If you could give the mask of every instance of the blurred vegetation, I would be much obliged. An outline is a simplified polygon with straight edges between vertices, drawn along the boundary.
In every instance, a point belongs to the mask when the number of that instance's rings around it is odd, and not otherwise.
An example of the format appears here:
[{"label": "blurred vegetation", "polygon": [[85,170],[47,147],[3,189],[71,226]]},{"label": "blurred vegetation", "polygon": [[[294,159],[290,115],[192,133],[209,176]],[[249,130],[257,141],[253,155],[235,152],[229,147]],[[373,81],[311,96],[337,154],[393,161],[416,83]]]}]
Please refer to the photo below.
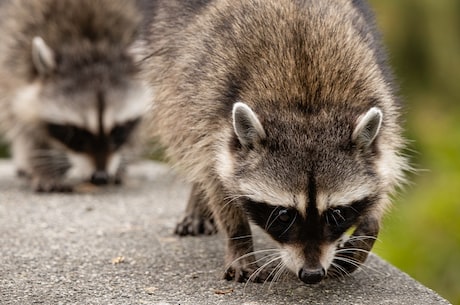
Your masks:
[{"label": "blurred vegetation", "polygon": [[[456,305],[460,305],[460,0],[370,0],[376,14],[398,81],[401,85],[401,94],[406,104],[407,137],[412,140],[411,147],[415,152],[410,154],[415,167],[421,170],[409,178],[414,183],[398,196],[394,208],[385,221],[379,242],[373,249],[380,255],[427,286],[433,289]],[[0,142],[0,155],[5,156],[6,152]]]},{"label": "blurred vegetation", "polygon": [[4,158],[9,157],[9,150],[7,146],[7,145],[4,140],[3,141],[1,137],[0,139],[0,158]]},{"label": "blurred vegetation", "polygon": [[380,241],[374,249],[380,255],[427,286],[433,289],[456,305],[460,305],[460,0],[443,0],[439,1],[427,0],[371,0],[390,55],[392,64],[401,87],[401,94],[406,104],[407,137],[412,140],[411,146],[416,152],[410,153],[415,167],[421,170],[415,175],[410,177],[413,183],[397,198],[394,208],[385,221]]}]

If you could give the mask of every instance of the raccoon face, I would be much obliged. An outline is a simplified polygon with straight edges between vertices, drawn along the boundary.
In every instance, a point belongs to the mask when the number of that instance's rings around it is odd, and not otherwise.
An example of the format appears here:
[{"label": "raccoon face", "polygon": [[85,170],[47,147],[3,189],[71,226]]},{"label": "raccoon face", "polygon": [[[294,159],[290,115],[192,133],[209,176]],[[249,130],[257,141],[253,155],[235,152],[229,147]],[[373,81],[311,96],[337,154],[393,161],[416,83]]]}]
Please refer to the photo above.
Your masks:
[{"label": "raccoon face", "polygon": [[379,186],[380,181],[373,161],[377,152],[374,146],[380,129],[382,114],[378,108],[372,108],[360,116],[353,125],[348,126],[336,122],[328,116],[316,120],[313,126],[296,118],[280,115],[275,119],[259,118],[246,104],[236,103],[233,108],[233,137],[227,150],[222,155],[219,161],[220,175],[225,184],[242,199],[242,207],[250,219],[280,244],[283,263],[303,281],[310,284],[319,282],[324,278],[336,257],[345,234],[349,229],[358,226],[362,220],[372,216],[378,206],[381,190]]},{"label": "raccoon face", "polygon": [[[149,92],[147,86],[134,77],[134,73],[128,67],[125,72],[121,67],[113,71],[111,66],[102,64],[91,66],[82,67],[82,71],[56,72],[60,69],[53,52],[40,37],[35,37],[32,54],[35,68],[38,74],[37,79],[30,85],[21,89],[14,102],[14,109],[17,116],[24,123],[41,129],[42,138],[52,147],[65,153],[71,166],[68,176],[89,179],[96,184],[105,184],[116,175],[121,163],[121,152],[131,144],[136,129],[140,122],[149,102]],[[110,73],[119,73],[114,78]]]}]

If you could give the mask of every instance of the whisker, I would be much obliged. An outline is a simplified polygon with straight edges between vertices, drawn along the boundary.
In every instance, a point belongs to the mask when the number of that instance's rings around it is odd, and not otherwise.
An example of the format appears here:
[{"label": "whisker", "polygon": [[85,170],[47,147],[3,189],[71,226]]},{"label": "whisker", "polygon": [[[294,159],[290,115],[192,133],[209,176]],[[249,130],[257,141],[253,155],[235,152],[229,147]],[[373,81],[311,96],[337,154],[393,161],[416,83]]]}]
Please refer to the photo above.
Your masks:
[{"label": "whisker", "polygon": [[293,219],[289,225],[283,232],[282,234],[281,232],[281,235],[285,234],[292,226],[295,222],[297,218],[297,214],[294,214],[294,218]]},{"label": "whisker", "polygon": [[278,269],[273,277],[273,278],[269,286],[269,290],[271,290],[273,283],[278,281],[279,279],[284,273],[287,269],[283,262],[281,261],[277,266],[276,268]]},{"label": "whisker", "polygon": [[232,195],[230,196],[226,196],[224,197],[224,201],[226,201],[224,205],[222,206],[218,212],[218,214],[222,213],[223,210],[227,208],[227,206],[231,204],[234,201],[240,199],[238,198],[247,197],[244,195]]},{"label": "whisker", "polygon": [[273,220],[272,218],[273,214],[276,210],[277,209],[273,209],[269,216],[267,220],[267,222],[265,226],[265,230],[268,231],[272,224],[276,221],[276,216]]},{"label": "whisker", "polygon": [[267,260],[269,261],[265,263],[261,266],[256,269],[250,276],[247,281],[245,285],[245,289],[248,282],[252,281],[253,278],[257,276],[268,266],[274,262],[282,258],[278,254],[278,252],[275,258],[275,254],[271,256],[274,257],[274,258]]},{"label": "whisker", "polygon": [[343,249],[338,249],[334,252],[337,254],[344,253],[352,251],[367,253],[368,254],[372,252],[369,250],[362,249],[358,248],[341,248]]},{"label": "whisker", "polygon": [[357,270],[361,270],[368,276],[370,276],[367,270],[372,271],[376,273],[381,275],[385,275],[386,274],[377,269],[365,264],[358,261],[353,258],[345,257],[337,257],[336,255],[335,259],[339,260],[337,261],[342,261],[346,263],[350,264],[357,267]]},{"label": "whisker", "polygon": [[236,240],[250,238],[252,237],[252,234],[248,234],[250,235],[245,235],[233,237],[231,238],[227,238],[227,240]]},{"label": "whisker", "polygon": [[278,255],[278,249],[262,249],[264,250],[260,250],[252,251],[241,256],[232,261],[231,263],[227,264],[226,269],[227,269],[232,265],[237,262],[248,257],[257,255],[258,254],[267,253],[272,252],[272,254],[265,255],[251,263],[252,264],[256,263],[262,260],[266,259],[275,255]]},{"label": "whisker", "polygon": [[245,197],[245,195],[232,195],[224,197],[224,200],[229,202],[225,203],[228,204],[243,197]]},{"label": "whisker", "polygon": [[351,235],[348,240],[355,240],[370,239],[378,241],[379,240],[378,237],[374,236],[370,236],[362,235],[357,236]]},{"label": "whisker", "polygon": [[282,265],[281,257],[280,255],[277,259],[281,260],[280,261],[273,269],[268,275],[264,282],[264,286],[266,282],[269,281],[270,278],[272,278],[272,275],[277,272],[278,268],[280,268],[280,265]]},{"label": "whisker", "polygon": [[338,225],[337,219],[335,217],[334,213],[331,213],[331,217],[332,217],[336,225]]},{"label": "whisker", "polygon": [[334,277],[339,277],[341,278],[347,276],[351,275],[350,274],[345,268],[336,263],[332,262],[331,265],[337,270],[332,269],[332,275],[336,276]]}]

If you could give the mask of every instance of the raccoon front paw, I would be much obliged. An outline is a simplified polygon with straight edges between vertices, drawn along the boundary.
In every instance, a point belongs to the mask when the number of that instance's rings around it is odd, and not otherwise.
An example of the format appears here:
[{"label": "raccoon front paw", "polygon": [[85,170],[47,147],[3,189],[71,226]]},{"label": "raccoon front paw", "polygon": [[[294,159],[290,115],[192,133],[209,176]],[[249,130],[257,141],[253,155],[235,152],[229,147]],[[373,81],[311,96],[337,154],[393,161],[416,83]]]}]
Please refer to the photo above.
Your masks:
[{"label": "raccoon front paw", "polygon": [[201,215],[188,214],[176,225],[175,232],[176,235],[183,236],[192,235],[190,236],[205,235],[211,235],[217,233],[217,229],[216,225],[212,216],[208,216],[208,217]]},{"label": "raccoon front paw", "polygon": [[54,192],[65,193],[73,192],[73,187],[67,184],[62,183],[55,181],[46,181],[37,179],[33,179],[32,186],[35,191],[39,193],[50,193]]},{"label": "raccoon front paw", "polygon": [[237,263],[233,263],[229,268],[227,268],[224,274],[224,279],[229,281],[233,280],[237,282],[243,283],[248,281],[258,283],[263,283],[270,280],[269,273],[265,270],[260,269],[255,262],[249,263]]},{"label": "raccoon front paw", "polygon": [[19,168],[17,169],[16,170],[16,175],[18,178],[25,179],[30,179],[31,177],[31,175],[25,170]]}]

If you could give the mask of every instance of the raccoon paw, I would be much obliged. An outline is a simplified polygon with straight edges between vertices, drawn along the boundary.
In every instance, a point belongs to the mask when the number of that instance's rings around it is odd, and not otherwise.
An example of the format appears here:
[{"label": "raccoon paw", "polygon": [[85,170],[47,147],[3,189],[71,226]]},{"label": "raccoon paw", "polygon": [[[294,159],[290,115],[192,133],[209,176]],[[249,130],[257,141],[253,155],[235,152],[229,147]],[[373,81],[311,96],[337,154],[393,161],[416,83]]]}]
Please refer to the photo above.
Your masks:
[{"label": "raccoon paw", "polygon": [[228,267],[224,274],[224,279],[229,281],[233,280],[241,283],[248,282],[263,283],[270,280],[269,273],[265,270],[261,270],[254,262],[251,264],[243,264],[235,263],[231,265],[233,266]]},{"label": "raccoon paw", "polygon": [[31,177],[31,175],[25,170],[18,168],[16,171],[16,176],[19,178],[26,179],[30,179]]},{"label": "raccoon paw", "polygon": [[202,235],[211,235],[217,233],[217,228],[213,218],[211,216],[207,217],[202,215],[198,215],[188,214],[177,224],[175,230],[175,234],[181,236],[185,236],[189,235],[193,236]]},{"label": "raccoon paw", "polygon": [[32,183],[33,188],[36,192],[41,193],[50,193],[54,192],[65,193],[73,192],[73,187],[67,184],[56,182],[58,181],[46,181],[34,179]]}]

